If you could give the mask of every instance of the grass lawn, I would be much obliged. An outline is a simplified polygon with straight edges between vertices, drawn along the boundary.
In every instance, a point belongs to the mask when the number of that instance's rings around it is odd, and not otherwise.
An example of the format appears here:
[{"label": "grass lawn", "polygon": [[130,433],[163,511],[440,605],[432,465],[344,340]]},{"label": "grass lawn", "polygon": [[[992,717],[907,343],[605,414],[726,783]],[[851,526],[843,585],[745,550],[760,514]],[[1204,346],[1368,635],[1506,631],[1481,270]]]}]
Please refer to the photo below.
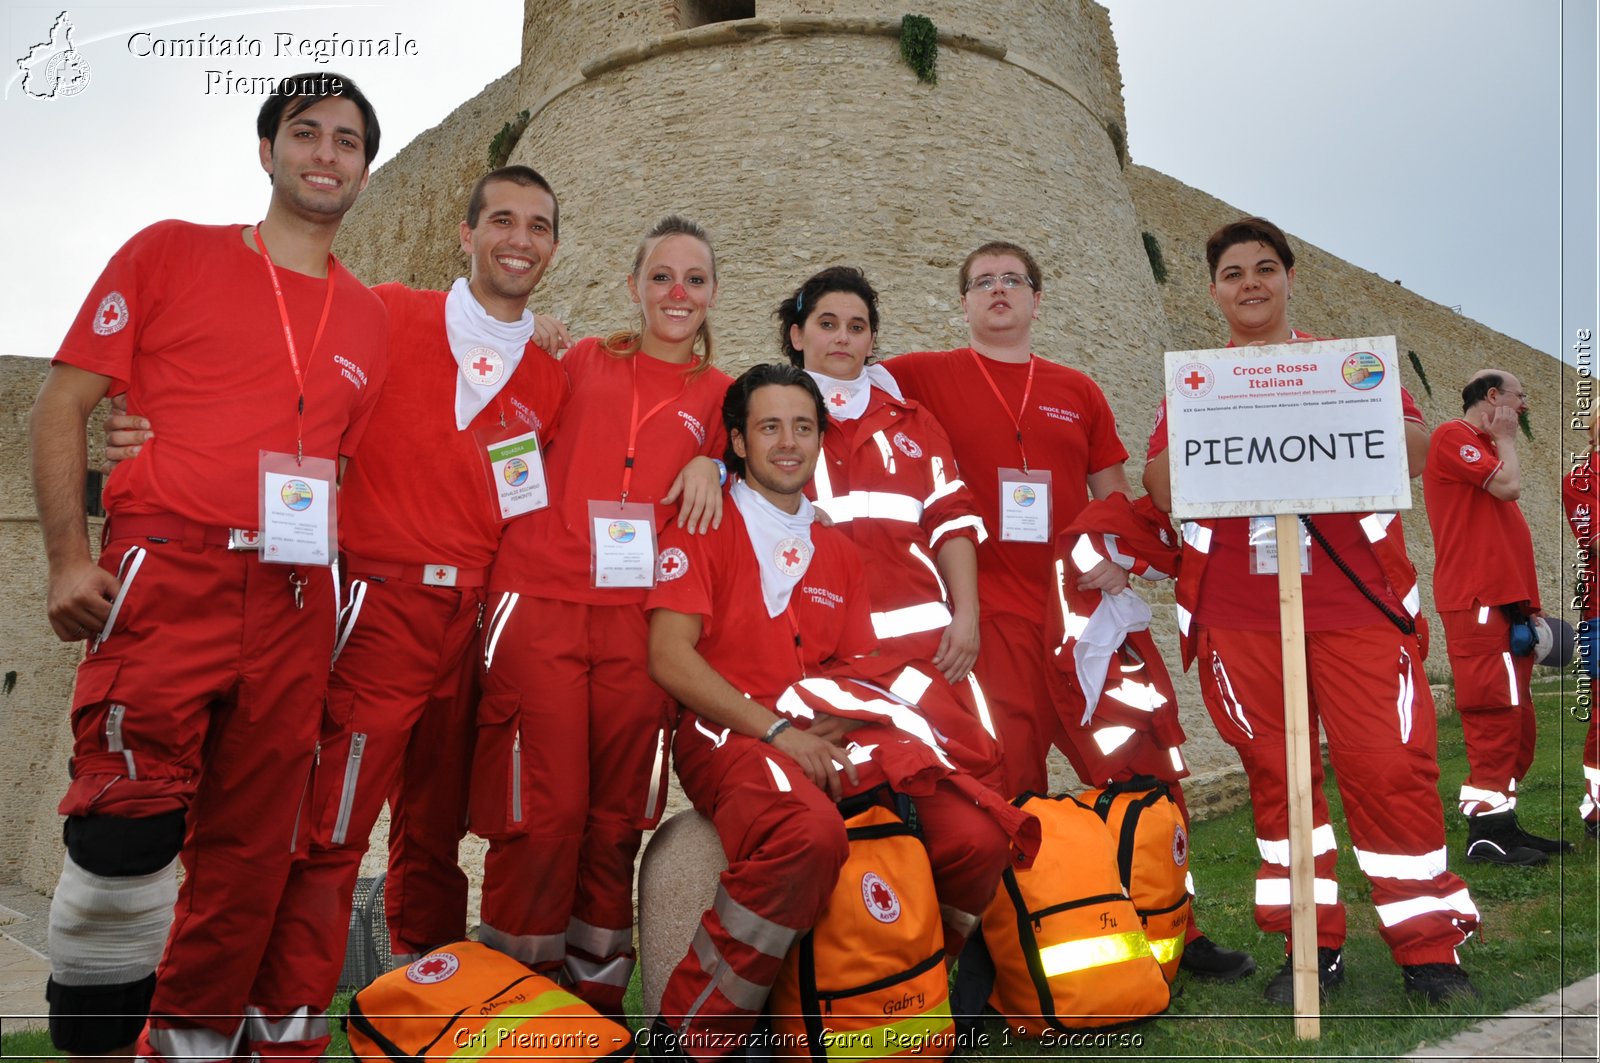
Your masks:
[{"label": "grass lawn", "polygon": [[[1133,1029],[1105,1035],[1101,1045],[1049,1046],[1007,1038],[998,1020],[986,1027],[988,1046],[973,1055],[1070,1056],[1075,1059],[1144,1058],[1385,1058],[1443,1040],[1485,1017],[1497,1015],[1595,973],[1600,952],[1600,846],[1585,837],[1574,810],[1582,789],[1581,756],[1586,726],[1567,713],[1574,696],[1554,678],[1535,684],[1541,724],[1537,763],[1519,792],[1519,818],[1528,829],[1551,837],[1561,833],[1578,844],[1577,852],[1544,867],[1528,869],[1464,863],[1465,826],[1454,812],[1454,794],[1466,767],[1459,721],[1454,716],[1441,720],[1439,751],[1451,866],[1466,879],[1483,918],[1483,930],[1461,949],[1461,960],[1483,995],[1482,1001],[1435,1008],[1402,992],[1400,974],[1378,935],[1368,886],[1355,865],[1335,788],[1328,788],[1341,849],[1338,870],[1350,928],[1345,950],[1347,981],[1323,1006],[1320,1041],[1297,1041],[1288,1009],[1267,1004],[1260,994],[1282,959],[1282,939],[1261,934],[1253,922],[1252,903],[1257,857],[1248,809],[1193,826],[1192,838],[1200,924],[1220,944],[1253,952],[1259,972],[1241,983],[1223,987],[1180,977],[1167,1015]],[[60,1059],[42,1032],[0,1036],[0,1057]],[[639,992],[637,975],[627,1000],[636,1026]],[[345,1056],[349,1048],[338,1032],[329,1056]]]}]

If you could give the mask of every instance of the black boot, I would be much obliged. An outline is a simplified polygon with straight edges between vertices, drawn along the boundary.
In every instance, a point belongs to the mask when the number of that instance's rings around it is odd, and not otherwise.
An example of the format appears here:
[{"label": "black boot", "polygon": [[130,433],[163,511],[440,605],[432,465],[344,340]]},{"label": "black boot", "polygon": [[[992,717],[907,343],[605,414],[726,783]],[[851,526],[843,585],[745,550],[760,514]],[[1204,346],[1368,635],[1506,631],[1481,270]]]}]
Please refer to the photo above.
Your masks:
[{"label": "black boot", "polygon": [[[1563,839],[1552,839],[1533,834],[1525,830],[1520,823],[1516,823],[1517,843],[1523,846],[1547,854],[1563,854],[1573,852],[1575,847],[1572,843]],[[1515,812],[1509,813],[1515,823]]]},{"label": "black boot", "polygon": [[1468,818],[1469,832],[1465,858],[1470,862],[1488,862],[1519,866],[1533,866],[1545,863],[1548,858],[1547,854],[1524,843],[1513,813],[1507,812]]},{"label": "black boot", "polygon": [[1180,969],[1200,978],[1226,983],[1237,981],[1255,972],[1256,963],[1252,956],[1246,952],[1220,947],[1203,934],[1186,944],[1179,963]]}]

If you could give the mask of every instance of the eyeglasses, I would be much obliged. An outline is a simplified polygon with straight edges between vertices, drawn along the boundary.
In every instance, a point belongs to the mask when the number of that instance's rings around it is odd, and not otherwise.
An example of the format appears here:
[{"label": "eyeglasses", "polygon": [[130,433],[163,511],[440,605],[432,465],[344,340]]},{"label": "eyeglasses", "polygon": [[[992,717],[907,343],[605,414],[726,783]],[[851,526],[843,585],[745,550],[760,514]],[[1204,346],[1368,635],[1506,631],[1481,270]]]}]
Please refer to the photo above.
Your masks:
[{"label": "eyeglasses", "polygon": [[1005,290],[1014,290],[1025,286],[1031,289],[1034,285],[1030,277],[1022,274],[1008,272],[1000,275],[985,274],[968,280],[967,292],[976,291],[987,293],[993,291],[997,285]]}]

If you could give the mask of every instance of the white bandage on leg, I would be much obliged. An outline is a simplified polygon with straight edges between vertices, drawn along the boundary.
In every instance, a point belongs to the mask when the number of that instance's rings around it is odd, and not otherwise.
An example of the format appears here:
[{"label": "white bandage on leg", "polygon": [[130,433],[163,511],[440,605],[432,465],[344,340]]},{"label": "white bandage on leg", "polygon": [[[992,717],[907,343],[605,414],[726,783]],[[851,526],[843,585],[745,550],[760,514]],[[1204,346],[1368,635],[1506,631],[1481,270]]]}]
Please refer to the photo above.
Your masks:
[{"label": "white bandage on leg", "polygon": [[138,981],[151,975],[159,962],[171,923],[178,890],[176,858],[159,871],[144,876],[104,877],[86,871],[67,856],[49,914],[48,945],[53,979],[62,986],[119,985]]}]

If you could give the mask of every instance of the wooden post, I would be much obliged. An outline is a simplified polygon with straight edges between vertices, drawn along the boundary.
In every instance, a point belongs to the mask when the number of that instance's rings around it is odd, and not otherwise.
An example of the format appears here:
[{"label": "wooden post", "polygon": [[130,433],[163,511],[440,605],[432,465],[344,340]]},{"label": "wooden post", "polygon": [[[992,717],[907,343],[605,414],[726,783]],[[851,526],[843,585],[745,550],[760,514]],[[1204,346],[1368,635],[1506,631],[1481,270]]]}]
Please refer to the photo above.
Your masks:
[{"label": "wooden post", "polygon": [[1314,859],[1312,851],[1311,740],[1308,716],[1303,608],[1300,566],[1300,522],[1294,514],[1276,514],[1276,524],[1284,698],[1290,864],[1291,922],[1295,1032],[1300,1039],[1320,1038],[1320,995],[1314,887]]}]

